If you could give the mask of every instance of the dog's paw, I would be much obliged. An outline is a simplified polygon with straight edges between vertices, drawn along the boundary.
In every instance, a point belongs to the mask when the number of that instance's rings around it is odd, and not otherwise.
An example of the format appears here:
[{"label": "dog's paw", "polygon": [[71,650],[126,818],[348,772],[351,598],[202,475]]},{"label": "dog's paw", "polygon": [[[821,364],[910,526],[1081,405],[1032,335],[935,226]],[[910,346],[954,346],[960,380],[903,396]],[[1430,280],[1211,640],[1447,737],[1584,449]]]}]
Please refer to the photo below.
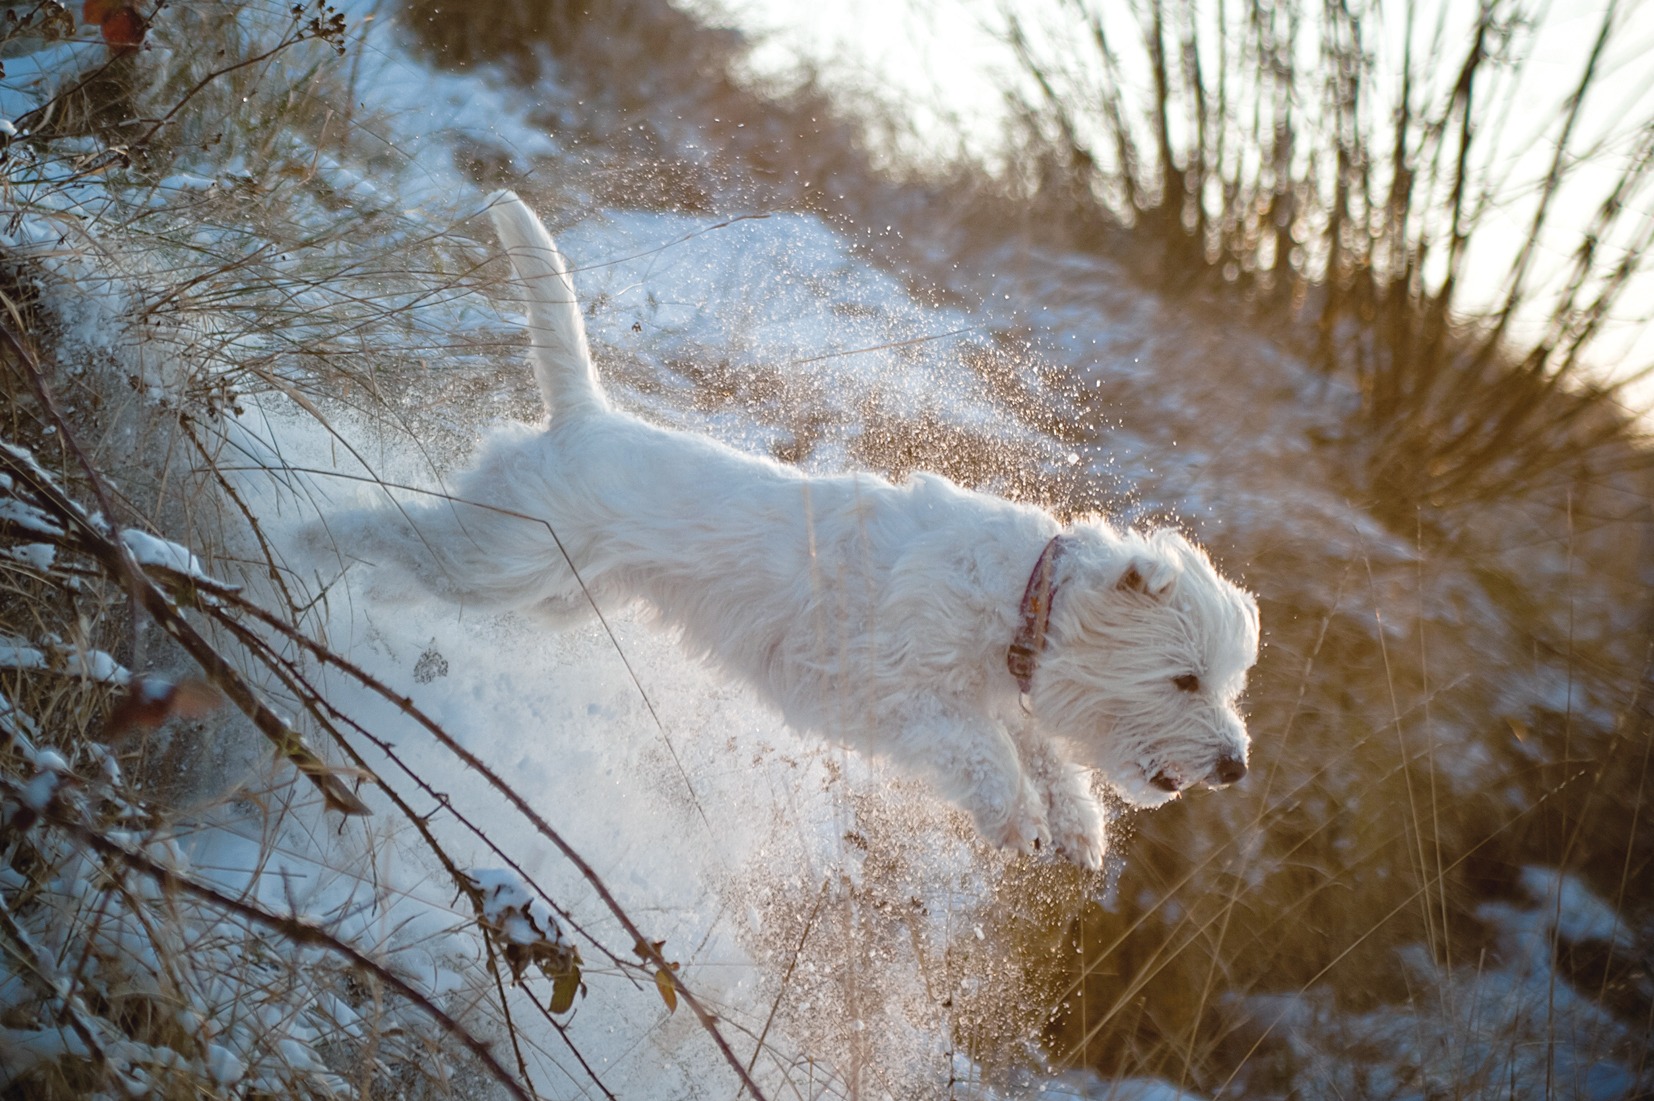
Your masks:
[{"label": "dog's paw", "polygon": [[983,835],[996,844],[1023,854],[1032,854],[1050,845],[1052,834],[1042,802],[1037,793],[1028,785],[1024,784],[1008,814],[999,806],[997,814],[987,808],[980,808],[976,816],[978,828]]},{"label": "dog's paw", "polygon": [[1048,819],[1056,850],[1073,864],[1092,870],[1100,870],[1106,848],[1105,816],[1083,772],[1069,764],[1056,769],[1046,793]]},{"label": "dog's paw", "polygon": [[1071,798],[1053,802],[1050,813],[1050,825],[1056,850],[1072,863],[1092,871],[1100,870],[1106,849],[1106,837],[1103,813],[1096,801],[1087,794],[1082,798]]},{"label": "dog's paw", "polygon": [[1051,836],[1049,826],[1043,816],[1031,813],[1025,814],[1020,813],[1012,816],[999,840],[1000,845],[1026,855],[1032,854],[1049,845]]}]

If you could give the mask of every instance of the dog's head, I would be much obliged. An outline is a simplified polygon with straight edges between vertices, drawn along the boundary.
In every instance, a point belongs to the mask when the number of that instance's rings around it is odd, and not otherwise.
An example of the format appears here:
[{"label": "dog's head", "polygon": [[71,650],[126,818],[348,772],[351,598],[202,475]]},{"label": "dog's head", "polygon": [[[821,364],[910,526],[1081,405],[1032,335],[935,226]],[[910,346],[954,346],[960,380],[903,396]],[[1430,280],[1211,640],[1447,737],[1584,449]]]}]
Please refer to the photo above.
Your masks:
[{"label": "dog's head", "polygon": [[1242,778],[1250,741],[1236,702],[1259,650],[1259,618],[1256,599],[1219,575],[1203,552],[1174,530],[1117,533],[1098,523],[1075,528],[1059,563],[1047,642],[1031,687],[1030,705],[1039,724],[1071,744],[1081,762],[1097,768],[1128,801],[1141,806],[1159,805],[1194,786],[1222,786]]}]

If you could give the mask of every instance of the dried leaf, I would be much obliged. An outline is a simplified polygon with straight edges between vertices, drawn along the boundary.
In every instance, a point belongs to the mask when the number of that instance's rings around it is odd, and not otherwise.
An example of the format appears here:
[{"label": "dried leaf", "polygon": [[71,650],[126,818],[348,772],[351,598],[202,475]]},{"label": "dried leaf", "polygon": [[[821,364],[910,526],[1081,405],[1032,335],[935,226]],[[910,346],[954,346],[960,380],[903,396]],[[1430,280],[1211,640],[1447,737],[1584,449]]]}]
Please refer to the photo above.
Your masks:
[{"label": "dried leaf", "polygon": [[678,967],[675,962],[655,972],[655,980],[657,988],[668,1010],[669,1014],[674,1013],[677,1005],[676,985],[673,971]]},{"label": "dried leaf", "polygon": [[552,998],[548,1008],[551,1013],[558,1014],[568,1012],[572,1007],[576,994],[584,989],[578,968],[574,968],[556,976],[553,980]]},{"label": "dried leaf", "polygon": [[110,740],[135,730],[151,730],[175,718],[192,719],[204,717],[224,702],[221,694],[206,679],[196,676],[186,677],[175,681],[151,674],[135,676],[127,691],[111,711],[104,730],[104,740]]},{"label": "dried leaf", "polygon": [[284,732],[284,740],[278,744],[278,751],[318,788],[328,809],[345,815],[372,816],[372,810],[355,795],[346,784],[344,776],[358,780],[372,778],[360,770],[335,769],[326,764],[305,742],[301,735],[289,727]]},{"label": "dried leaf", "polygon": [[130,0],[84,0],[82,15],[85,22],[99,26],[106,44],[117,53],[131,52],[142,44],[147,28],[147,23]]},{"label": "dried leaf", "polygon": [[662,953],[664,939],[650,942],[639,940],[634,946],[634,952],[647,963],[653,963],[657,966],[654,976],[657,988],[670,1014],[675,1012],[677,1001],[675,973],[680,967],[680,963],[667,961]]},{"label": "dried leaf", "polygon": [[584,991],[581,969],[582,959],[577,947],[565,940],[554,916],[544,909],[537,909],[526,887],[514,877],[505,877],[497,870],[491,869],[463,874],[477,894],[478,921],[493,946],[505,960],[515,986],[529,967],[534,966],[553,983],[550,1012],[568,1012],[576,995]]}]

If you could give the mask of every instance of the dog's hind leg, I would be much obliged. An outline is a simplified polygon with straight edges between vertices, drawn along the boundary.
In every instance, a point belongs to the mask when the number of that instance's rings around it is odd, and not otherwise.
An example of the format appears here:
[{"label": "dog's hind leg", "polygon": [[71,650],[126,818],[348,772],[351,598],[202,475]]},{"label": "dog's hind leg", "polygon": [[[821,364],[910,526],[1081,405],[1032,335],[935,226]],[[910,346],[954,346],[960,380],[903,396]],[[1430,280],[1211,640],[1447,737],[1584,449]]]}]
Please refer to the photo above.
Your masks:
[{"label": "dog's hind leg", "polygon": [[598,608],[610,611],[615,610],[595,593],[589,594],[585,590],[572,594],[549,596],[527,607],[524,613],[542,624],[553,629],[564,629],[576,626],[592,618],[594,614],[594,602]]},{"label": "dog's hind leg", "polygon": [[591,599],[568,565],[545,523],[456,500],[430,505],[344,510],[307,527],[304,537],[312,554],[345,568],[372,567],[367,592],[376,599],[395,603],[417,592],[430,592],[459,604],[494,611],[521,610],[566,626],[591,615]]}]

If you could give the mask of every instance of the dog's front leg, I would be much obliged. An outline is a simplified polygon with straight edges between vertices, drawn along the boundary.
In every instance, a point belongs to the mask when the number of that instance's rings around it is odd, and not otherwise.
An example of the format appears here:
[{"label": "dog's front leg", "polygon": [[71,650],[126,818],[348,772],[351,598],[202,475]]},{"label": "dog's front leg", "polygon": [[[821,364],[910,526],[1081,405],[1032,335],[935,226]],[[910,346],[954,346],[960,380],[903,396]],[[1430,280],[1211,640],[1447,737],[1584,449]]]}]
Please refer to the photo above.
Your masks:
[{"label": "dog's front leg", "polygon": [[1025,766],[1042,796],[1053,841],[1058,852],[1077,865],[1093,870],[1100,870],[1106,847],[1104,815],[1092,791],[1084,770],[1063,758],[1051,741],[1034,727],[1031,721],[1024,721],[1016,732],[1017,744]]},{"label": "dog's front leg", "polygon": [[929,774],[945,796],[971,814],[980,833],[993,843],[1027,854],[1050,842],[1043,795],[1025,770],[1013,738],[1002,724],[984,717],[962,714],[936,701],[925,701],[906,710],[896,740],[896,755]]}]

